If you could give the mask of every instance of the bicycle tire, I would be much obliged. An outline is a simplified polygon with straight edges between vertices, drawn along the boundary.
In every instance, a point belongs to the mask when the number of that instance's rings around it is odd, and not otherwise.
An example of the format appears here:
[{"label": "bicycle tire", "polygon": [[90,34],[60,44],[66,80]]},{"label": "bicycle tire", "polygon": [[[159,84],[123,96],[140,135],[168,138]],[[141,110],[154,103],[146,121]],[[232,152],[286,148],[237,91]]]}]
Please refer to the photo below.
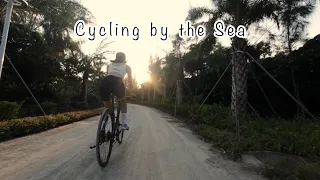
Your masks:
[{"label": "bicycle tire", "polygon": [[121,144],[123,140],[123,136],[124,132],[122,129],[122,128],[121,124],[119,120],[120,116],[119,118],[120,112],[120,104],[116,109],[117,115],[115,123],[115,127],[117,128],[116,131],[116,139],[119,144]]},{"label": "bicycle tire", "polygon": [[[112,138],[109,138],[108,140],[108,134],[105,134],[105,127],[109,119],[108,117],[109,117],[106,110],[105,110],[100,119],[97,132],[96,145],[96,154],[98,163],[101,167],[105,167],[108,163],[111,155],[112,149]],[[101,139],[103,139],[104,142],[109,142],[108,148],[108,152],[107,156],[106,161],[104,161],[101,159],[100,148],[101,143]],[[113,123],[110,124],[113,126]],[[103,128],[103,132],[101,131]],[[105,122],[104,124],[102,123]],[[111,121],[111,118],[110,119]]]},{"label": "bicycle tire", "polygon": [[[120,130],[120,133],[118,135],[117,140],[119,144],[121,144],[123,140],[124,132],[124,130]],[[121,128],[121,127],[120,126],[120,128]],[[119,130],[118,129],[118,131],[119,131]]]}]

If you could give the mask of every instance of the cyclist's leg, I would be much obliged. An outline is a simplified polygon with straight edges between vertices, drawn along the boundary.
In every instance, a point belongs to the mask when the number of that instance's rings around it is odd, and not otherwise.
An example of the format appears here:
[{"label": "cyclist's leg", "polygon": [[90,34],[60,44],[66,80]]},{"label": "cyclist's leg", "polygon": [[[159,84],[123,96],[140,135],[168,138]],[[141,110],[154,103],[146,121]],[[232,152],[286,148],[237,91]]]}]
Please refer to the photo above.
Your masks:
[{"label": "cyclist's leg", "polygon": [[121,107],[122,123],[124,128],[125,127],[127,130],[129,127],[127,123],[127,104],[125,96],[120,99]]},{"label": "cyclist's leg", "polygon": [[113,85],[112,81],[110,76],[108,76],[104,78],[101,82],[99,89],[100,93],[100,97],[103,102],[104,106],[109,109],[111,108],[111,104],[110,99],[111,88]]},{"label": "cyclist's leg", "polygon": [[127,123],[127,104],[125,94],[125,86],[122,80],[123,79],[118,79],[117,84],[115,87],[115,95],[119,98],[121,106],[122,125],[124,129],[129,130],[129,127]]}]

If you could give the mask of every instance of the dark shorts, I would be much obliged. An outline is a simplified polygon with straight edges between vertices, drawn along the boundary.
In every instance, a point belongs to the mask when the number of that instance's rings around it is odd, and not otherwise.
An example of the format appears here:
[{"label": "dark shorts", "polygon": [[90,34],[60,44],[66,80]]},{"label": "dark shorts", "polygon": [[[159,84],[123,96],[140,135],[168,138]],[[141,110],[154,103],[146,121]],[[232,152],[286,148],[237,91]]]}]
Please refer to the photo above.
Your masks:
[{"label": "dark shorts", "polygon": [[125,96],[125,86],[121,78],[113,76],[106,76],[101,82],[99,89],[100,93],[100,98],[101,96],[102,101],[109,101],[111,93],[115,95],[117,98],[121,98]]}]

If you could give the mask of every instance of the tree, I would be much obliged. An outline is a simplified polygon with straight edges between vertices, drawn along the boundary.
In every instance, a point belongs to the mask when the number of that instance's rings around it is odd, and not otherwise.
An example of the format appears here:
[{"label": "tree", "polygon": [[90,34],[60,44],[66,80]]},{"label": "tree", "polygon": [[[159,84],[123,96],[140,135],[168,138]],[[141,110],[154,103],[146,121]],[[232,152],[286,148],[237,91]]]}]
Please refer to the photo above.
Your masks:
[{"label": "tree", "polygon": [[[50,47],[40,33],[33,31],[29,31],[28,27],[22,24],[12,23],[10,27],[10,31],[7,44],[6,53],[15,67],[28,85],[34,94],[41,93],[45,93],[42,100],[53,96],[49,89],[51,84],[63,74],[58,59],[50,54]],[[3,70],[3,76],[0,82],[2,99],[5,99],[15,101],[21,101],[30,96],[23,84],[8,62],[5,60]]]},{"label": "tree", "polygon": [[164,87],[163,94],[164,97],[163,100],[168,98],[169,95],[171,97],[169,93],[168,95],[168,92],[172,92],[173,93],[176,88],[176,83],[178,79],[177,74],[177,64],[179,60],[179,59],[172,51],[165,56],[163,66],[161,70],[161,74],[162,78],[161,80]]},{"label": "tree", "polygon": [[[12,21],[9,33],[8,43],[6,51],[12,62],[24,79],[31,90],[38,99],[39,102],[44,101],[51,101],[56,102],[67,101],[73,96],[79,94],[80,84],[80,78],[78,77],[80,56],[80,43],[73,40],[70,36],[70,32],[72,32],[74,24],[78,19],[82,19],[89,24],[93,18],[89,11],[76,1],[72,0],[67,1],[61,0],[29,0],[29,8],[24,9],[14,8],[12,16]],[[0,93],[8,95],[4,99],[12,98],[17,101],[23,100],[29,97],[17,76],[8,63],[4,62],[4,76],[1,82],[7,85],[15,88],[10,90],[10,88],[2,88],[8,93]],[[2,9],[1,13],[6,13]],[[25,104],[29,104],[27,100]]]},{"label": "tree", "polygon": [[[106,49],[109,44],[114,43],[112,42],[108,42],[106,38],[100,42],[100,43],[93,54],[89,55],[84,55],[81,60],[80,62],[79,69],[79,73],[83,71],[82,82],[81,95],[81,99],[83,102],[87,102],[88,86],[88,82],[90,75],[93,75],[92,79],[96,79],[97,77],[94,77],[94,75],[98,76],[98,78],[104,76],[101,73],[101,69],[105,64],[104,60],[106,59],[104,55],[110,51]],[[83,54],[82,51],[81,54]]]},{"label": "tree", "polygon": [[[132,80],[133,81],[132,84],[133,88],[132,86],[133,89],[133,92],[136,93],[138,89],[138,83],[136,77],[133,77]],[[128,82],[128,78],[127,75],[124,79],[124,83],[126,88],[130,87],[129,86]]]},{"label": "tree", "polygon": [[[279,3],[281,8],[278,12],[279,20],[280,24],[284,27],[283,29],[283,33],[285,36],[285,41],[287,45],[287,49],[288,53],[291,53],[293,48],[296,43],[301,41],[304,39],[306,26],[308,25],[308,21],[306,21],[306,17],[311,14],[314,10],[316,1],[314,0],[280,0]],[[296,81],[295,72],[296,67],[292,67],[291,70],[294,89],[294,94],[299,101],[299,93],[298,86]],[[300,114],[299,105],[297,107],[297,113]],[[292,59],[289,63],[293,65]]]},{"label": "tree", "polygon": [[[316,51],[320,46],[320,35],[308,41],[303,47],[302,47],[288,54],[283,52],[279,53],[274,56],[270,56],[271,51],[269,42],[261,42],[255,45],[251,45],[247,47],[247,52],[251,54],[254,58],[259,59],[259,63],[289,91],[292,91],[291,74],[291,68],[288,63],[292,59],[297,69],[297,82],[301,89],[301,99],[312,113],[319,113],[318,107],[320,100],[317,94],[320,87],[318,81],[320,70],[319,57],[320,59],[320,51]],[[199,49],[200,43],[191,45],[188,51],[181,57],[184,64],[185,75],[184,80],[188,87],[184,86],[186,93],[190,89],[192,95],[188,93],[188,102],[201,104],[208,93],[217,81],[229,63],[232,51],[231,47],[223,47],[217,43],[209,54],[205,54]],[[292,118],[295,113],[295,103],[282,89],[278,87],[262,69],[255,64],[251,63],[252,70],[248,72],[248,101],[257,113],[263,117],[275,115],[274,109],[280,117],[287,118]],[[231,81],[232,69],[227,71],[205,103],[208,104],[218,103],[226,106],[230,106],[231,92]],[[170,93],[173,94],[175,89],[175,70],[178,57],[170,52],[163,60],[163,65],[161,65],[161,72],[164,78],[162,82],[167,85],[166,89],[168,93],[166,97],[170,97]],[[146,82],[139,91],[142,96],[144,91],[146,96],[149,93],[148,84]],[[168,103],[173,103],[173,101],[165,101]],[[262,86],[264,92],[260,91]],[[253,111],[251,108],[247,111]],[[272,103],[272,108],[269,107]]]},{"label": "tree", "polygon": [[177,34],[176,34],[172,42],[173,46],[173,52],[178,58],[178,62],[176,65],[176,78],[177,76],[176,85],[176,101],[177,105],[180,105],[182,102],[183,93],[182,89],[182,85],[181,81],[183,80],[184,76],[184,72],[183,63],[181,62],[183,54],[182,51],[186,43],[183,38],[182,38]]},{"label": "tree", "polygon": [[[192,8],[189,12],[187,19],[193,21],[193,22],[199,19],[205,15],[207,15],[211,18],[206,22],[202,22],[198,24],[204,24],[207,28],[207,36],[202,42],[203,44],[207,44],[211,42],[211,44],[215,43],[215,39],[213,36],[213,25],[215,21],[219,19],[225,22],[226,26],[230,24],[236,27],[240,25],[244,25],[247,29],[248,28],[256,23],[261,21],[265,18],[275,18],[274,11],[278,8],[275,2],[267,0],[256,1],[238,0],[214,0],[212,1],[216,9],[208,9],[203,7],[197,8]],[[246,51],[248,43],[245,39],[241,39],[235,36],[232,40],[232,51],[233,49],[232,62],[233,66],[232,71],[232,98],[231,107],[232,113],[234,117],[244,116],[246,111],[247,97],[247,60],[246,56],[237,52],[238,51]]]},{"label": "tree", "polygon": [[283,34],[285,41],[287,45],[287,50],[288,52],[292,52],[296,42],[302,41],[306,34],[305,31],[306,26],[308,25],[308,21],[306,19],[314,10],[316,2],[315,0],[280,0],[279,3],[279,7],[281,7],[277,12],[277,17],[278,15],[279,22],[283,27]]},{"label": "tree", "polygon": [[156,96],[156,91],[158,91],[159,92],[161,88],[161,59],[157,56],[154,57],[150,56],[149,65],[149,72],[151,81],[153,85],[153,100],[155,100]]}]

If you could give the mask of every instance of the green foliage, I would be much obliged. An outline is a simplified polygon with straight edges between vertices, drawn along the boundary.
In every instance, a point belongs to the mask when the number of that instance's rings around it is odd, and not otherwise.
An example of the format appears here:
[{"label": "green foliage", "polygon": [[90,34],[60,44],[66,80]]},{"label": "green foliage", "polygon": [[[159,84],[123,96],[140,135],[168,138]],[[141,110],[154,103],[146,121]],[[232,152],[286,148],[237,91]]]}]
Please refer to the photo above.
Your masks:
[{"label": "green foliage", "polygon": [[203,97],[199,95],[200,96],[194,96],[193,99],[193,103],[196,104],[201,104],[203,102],[204,98]]},{"label": "green foliage", "polygon": [[[200,105],[182,105],[177,108],[177,116],[189,124],[192,129],[196,132],[206,141],[212,143],[214,147],[219,149],[231,157],[238,158],[238,152],[242,153],[249,151],[269,151],[282,153],[296,155],[317,161],[320,159],[320,122],[313,123],[308,119],[294,119],[290,121],[270,118],[261,118],[256,116],[250,115],[245,119],[240,121],[240,143],[238,149],[236,145],[235,122],[229,117],[229,108],[216,104],[213,105],[205,105],[198,111]],[[264,171],[264,175],[272,179],[287,180],[314,180],[320,178],[320,163],[293,164],[283,160],[274,164],[268,165]],[[164,111],[168,113],[173,113],[174,108],[174,104],[159,104],[137,103],[140,104],[150,106]],[[189,120],[194,117],[193,121]]]},{"label": "green foliage", "polygon": [[[30,105],[25,105],[25,106],[21,108],[20,112],[20,116],[18,117],[35,116],[42,116],[44,115],[42,111],[37,104],[34,104]],[[56,103],[45,101],[47,102],[43,102],[39,104],[47,115],[52,114],[58,113],[60,109]]]},{"label": "green foliage", "polygon": [[15,102],[1,101],[0,102],[0,121],[9,120],[14,119],[18,117],[21,105]]},{"label": "green foliage", "polygon": [[90,108],[96,108],[103,107],[103,104],[99,96],[95,94],[89,93],[87,99],[89,109]]},{"label": "green foliage", "polygon": [[40,103],[40,105],[47,115],[48,114],[52,114],[57,113],[57,104],[52,102],[42,102],[44,103]]},{"label": "green foliage", "polygon": [[263,172],[265,176],[271,179],[288,180],[313,180],[320,179],[320,163],[308,163],[301,165],[293,165],[289,163],[286,161],[277,161],[274,165],[270,166],[267,167]]},{"label": "green foliage", "polygon": [[[319,108],[320,96],[316,95],[320,90],[320,88],[317,77],[320,76],[320,52],[317,50],[320,46],[319,35],[308,41],[300,48],[288,54],[283,53],[279,53],[272,57],[266,57],[270,52],[271,43],[267,42],[261,42],[256,45],[249,46],[248,51],[254,58],[259,59],[260,64],[285,88],[292,94],[295,94],[292,82],[292,67],[294,67],[296,77],[295,81],[299,89],[299,98],[311,113],[315,114],[319,113]],[[191,104],[197,103],[201,103],[216,83],[229,63],[231,58],[231,48],[222,46],[217,44],[212,47],[213,51],[209,50],[207,54],[203,53],[200,49],[199,44],[191,44],[189,50],[182,57],[181,62],[184,68],[185,77],[182,81],[181,86],[183,95],[183,101]],[[248,74],[248,102],[261,117],[266,117],[275,116],[275,114],[267,102],[266,96],[279,116],[286,119],[293,119],[297,114],[297,105],[260,67],[251,62]],[[175,89],[176,83],[175,76],[175,70],[180,56],[170,53],[163,59],[161,83],[163,83],[163,89],[156,91],[156,96],[163,96],[166,91],[165,99],[175,97]],[[231,100],[231,82],[232,68],[229,68],[214,89],[206,101],[207,104],[219,103],[225,106],[230,106]],[[143,87],[139,91],[140,100],[144,90],[146,101],[149,88],[149,86],[146,82]],[[257,83],[258,81],[265,94],[265,96],[261,90]],[[152,87],[151,89],[151,100],[153,95]],[[193,97],[196,100],[192,101]],[[253,109],[248,108],[249,111]]]},{"label": "green foliage", "polygon": [[[41,1],[31,0],[27,2],[33,8],[20,9],[13,12],[12,20],[7,44],[6,53],[15,67],[39,102],[57,102],[56,109],[53,104],[47,103],[42,104],[44,110],[47,114],[73,110],[71,103],[71,98],[77,95],[82,94],[85,98],[87,93],[96,94],[100,80],[105,74],[100,70],[104,64],[104,55],[107,51],[106,48],[111,42],[102,41],[94,53],[89,55],[84,55],[80,48],[80,43],[73,40],[70,36],[70,30],[73,30],[74,24],[77,20],[81,19],[87,22],[92,22],[93,17],[89,11],[78,2],[74,1],[54,0],[45,0]],[[18,102],[31,96],[9,63],[4,63],[3,72],[0,83],[0,100],[5,100]],[[42,115],[41,111],[38,107],[33,105],[34,101],[29,97],[26,104],[24,104],[19,116],[31,116]],[[98,107],[98,103],[94,103],[92,97],[88,97],[89,105],[93,107]],[[78,103],[76,106],[81,109],[86,109],[89,107],[84,103]],[[81,86],[87,87],[87,91],[79,92]],[[87,76],[83,77],[78,76],[85,71]],[[0,21],[0,28],[4,25]],[[80,82],[84,80],[86,84]],[[33,18],[37,16],[42,18]]]},{"label": "green foliage", "polygon": [[299,177],[300,179],[307,180],[311,180],[320,179],[320,164],[319,162],[317,163],[312,163],[304,165],[305,166],[298,167],[297,171],[296,169],[297,177]]},{"label": "green foliage", "polygon": [[81,109],[82,110],[90,108],[89,107],[88,103],[86,102],[81,101],[79,102],[75,102],[74,107],[77,109]]},{"label": "green foliage", "polygon": [[[266,150],[291,154],[314,159],[315,158],[320,158],[320,123],[312,123],[307,119],[300,120],[296,119],[291,121],[268,118],[261,118],[249,115],[245,120],[241,120],[240,123],[241,140],[240,151],[242,152],[254,150]],[[235,145],[235,123],[230,116],[230,112],[229,108],[217,104],[212,105],[205,105],[198,111],[200,105],[182,105],[177,108],[177,116],[183,118],[186,122],[191,124],[200,135],[206,139],[212,142],[218,147],[231,154]],[[142,105],[150,106],[164,111],[173,115],[174,105],[172,104],[153,104],[143,103]],[[193,121],[189,120],[193,117]]]},{"label": "green foliage", "polygon": [[305,30],[309,22],[306,20],[312,12],[314,12],[315,7],[316,3],[316,0],[280,0],[279,3],[282,8],[280,8],[277,12],[280,25],[283,27],[282,37],[284,40],[286,48],[289,52],[291,52],[296,42],[301,42],[306,34]]},{"label": "green foliage", "polygon": [[6,140],[22,136],[29,134],[35,133],[53,128],[70,123],[84,119],[101,114],[102,110],[101,107],[100,109],[88,110],[83,111],[69,112],[60,114],[43,116],[33,117],[28,117],[0,122],[0,141]]},{"label": "green foliage", "polygon": [[198,110],[200,106],[198,105],[194,105],[190,111],[190,115],[193,115],[195,120],[196,121],[192,123],[199,124],[203,124],[214,125],[212,124],[218,125],[218,128],[223,128],[228,129],[228,127],[233,125],[231,122],[230,124],[228,119],[229,115],[229,109],[225,107],[220,105],[215,104],[213,105],[203,105],[199,111]]}]

